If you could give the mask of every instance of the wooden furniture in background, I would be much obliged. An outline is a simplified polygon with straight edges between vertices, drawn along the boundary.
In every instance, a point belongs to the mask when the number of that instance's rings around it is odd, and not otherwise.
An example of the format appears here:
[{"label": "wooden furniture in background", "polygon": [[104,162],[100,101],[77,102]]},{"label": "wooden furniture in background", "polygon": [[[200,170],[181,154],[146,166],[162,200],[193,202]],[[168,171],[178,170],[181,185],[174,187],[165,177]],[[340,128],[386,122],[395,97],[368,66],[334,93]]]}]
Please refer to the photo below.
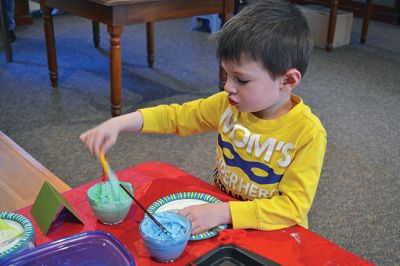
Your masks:
[{"label": "wooden furniture in background", "polygon": [[[67,0],[33,0],[41,4],[41,8],[44,12],[43,16],[44,20],[48,62],[51,83],[53,87],[57,87],[58,79],[58,72],[52,16],[51,12],[53,8],[59,9],[75,15],[87,18],[93,21],[94,37],[95,46],[98,45],[99,36],[95,36],[98,32],[98,23],[102,23],[107,25],[110,36],[110,66],[111,108],[111,115],[116,116],[121,114],[122,77],[121,42],[121,35],[125,25],[140,23],[147,23],[148,45],[148,51],[149,55],[148,60],[151,67],[154,63],[154,27],[153,23],[156,21],[216,13],[219,13],[223,23],[233,15],[234,4],[234,0],[197,0],[193,1],[179,0]],[[224,86],[225,76],[224,71],[220,67],[220,88]]]},{"label": "wooden furniture in background", "polygon": [[0,130],[0,211],[7,211],[11,212],[29,205],[33,204],[37,196],[44,181],[47,181],[55,187],[60,193],[70,190],[71,188],[31,156],[7,136]]},{"label": "wooden furniture in background", "polygon": [[[373,0],[371,14],[371,19],[388,23],[400,24],[400,0],[393,0],[393,4],[391,5],[384,0]],[[367,6],[367,1],[354,1],[346,0],[348,1],[339,0],[338,3],[339,10],[340,9],[353,12],[355,16],[363,17],[365,12],[366,4]],[[297,4],[301,4],[301,5],[311,2],[308,0],[289,0]],[[322,3],[325,5],[329,6],[332,0],[313,0],[317,3]]]},{"label": "wooden furniture in background", "polygon": [[8,62],[12,62],[13,58],[12,57],[12,50],[11,43],[8,32],[9,26],[9,25],[6,12],[5,4],[5,0],[0,0],[0,9],[1,29],[1,36],[3,40],[5,52],[6,61]]},{"label": "wooden furniture in background", "polygon": [[[338,8],[341,3],[351,1],[353,0],[328,0],[312,0],[291,0],[291,2],[301,4],[317,4],[328,5],[330,8],[329,20],[328,24],[327,37],[326,47],[326,51],[332,51],[335,32]],[[364,9],[363,20],[362,30],[361,34],[360,41],[363,45],[366,42],[368,30],[369,23],[372,7],[372,0],[366,0],[366,4]]]}]

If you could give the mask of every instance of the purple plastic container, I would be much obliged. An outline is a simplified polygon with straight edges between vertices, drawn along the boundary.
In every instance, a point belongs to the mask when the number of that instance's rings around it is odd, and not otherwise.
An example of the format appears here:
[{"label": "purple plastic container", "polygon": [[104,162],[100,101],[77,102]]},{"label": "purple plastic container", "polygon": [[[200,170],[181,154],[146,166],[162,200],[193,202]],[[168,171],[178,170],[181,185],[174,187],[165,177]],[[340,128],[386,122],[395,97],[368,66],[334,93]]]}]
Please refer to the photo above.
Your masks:
[{"label": "purple plastic container", "polygon": [[110,234],[102,231],[87,231],[89,232],[80,233],[38,246],[35,248],[21,252],[9,257],[5,261],[0,261],[0,265],[9,265],[18,266],[27,265],[31,266],[54,265],[70,265],[101,266],[108,266],[115,265],[124,266],[126,265],[135,266],[134,259],[127,249],[114,237]]}]

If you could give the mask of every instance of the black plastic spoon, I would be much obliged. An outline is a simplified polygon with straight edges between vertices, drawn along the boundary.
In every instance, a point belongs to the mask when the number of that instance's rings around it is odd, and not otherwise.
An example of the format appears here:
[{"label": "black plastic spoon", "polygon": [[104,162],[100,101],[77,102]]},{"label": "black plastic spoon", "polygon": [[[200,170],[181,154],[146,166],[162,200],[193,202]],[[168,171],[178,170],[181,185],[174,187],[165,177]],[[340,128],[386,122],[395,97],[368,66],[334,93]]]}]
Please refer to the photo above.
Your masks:
[{"label": "black plastic spoon", "polygon": [[135,198],[129,190],[122,184],[119,185],[123,188],[123,189],[135,202],[154,222],[159,226],[163,233],[168,234],[170,233],[155,217],[147,211],[147,209],[142,206],[140,202],[136,199]]}]

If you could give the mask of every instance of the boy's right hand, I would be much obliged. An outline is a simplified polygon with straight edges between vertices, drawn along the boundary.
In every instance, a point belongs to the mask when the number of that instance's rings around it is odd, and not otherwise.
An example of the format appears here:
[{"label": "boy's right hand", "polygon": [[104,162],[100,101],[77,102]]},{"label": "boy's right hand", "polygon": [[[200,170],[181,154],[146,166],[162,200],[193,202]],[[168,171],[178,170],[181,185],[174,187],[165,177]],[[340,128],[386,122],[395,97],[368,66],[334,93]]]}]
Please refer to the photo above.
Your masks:
[{"label": "boy's right hand", "polygon": [[110,119],[99,125],[85,132],[80,135],[80,139],[84,144],[86,148],[90,151],[93,156],[99,158],[100,149],[105,155],[109,149],[116,143],[120,131],[118,123],[115,119]]},{"label": "boy's right hand", "polygon": [[119,116],[108,120],[94,128],[87,131],[80,135],[80,140],[84,143],[86,148],[95,156],[99,158],[100,149],[105,154],[116,143],[118,136],[121,132],[140,132],[143,126],[143,117],[140,111],[136,111],[134,112]]}]

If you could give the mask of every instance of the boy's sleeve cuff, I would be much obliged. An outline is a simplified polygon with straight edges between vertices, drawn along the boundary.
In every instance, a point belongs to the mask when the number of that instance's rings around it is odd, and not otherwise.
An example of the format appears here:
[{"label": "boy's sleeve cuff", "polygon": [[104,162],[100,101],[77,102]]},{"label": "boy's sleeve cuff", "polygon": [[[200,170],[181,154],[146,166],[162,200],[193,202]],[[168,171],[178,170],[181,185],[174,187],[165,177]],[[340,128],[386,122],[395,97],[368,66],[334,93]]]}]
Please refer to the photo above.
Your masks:
[{"label": "boy's sleeve cuff", "polygon": [[242,228],[255,228],[255,229],[259,228],[257,212],[256,213],[256,208],[253,201],[230,201],[229,204],[232,220],[232,224],[233,228],[237,229]]},{"label": "boy's sleeve cuff", "polygon": [[[143,124],[141,132],[146,133],[155,133],[159,132],[162,127],[162,125],[160,128],[160,120],[161,122],[164,115],[161,110],[164,107],[158,106],[157,107],[153,107],[140,109],[137,110],[142,113],[143,119]],[[160,117],[161,114],[161,119]]]}]

